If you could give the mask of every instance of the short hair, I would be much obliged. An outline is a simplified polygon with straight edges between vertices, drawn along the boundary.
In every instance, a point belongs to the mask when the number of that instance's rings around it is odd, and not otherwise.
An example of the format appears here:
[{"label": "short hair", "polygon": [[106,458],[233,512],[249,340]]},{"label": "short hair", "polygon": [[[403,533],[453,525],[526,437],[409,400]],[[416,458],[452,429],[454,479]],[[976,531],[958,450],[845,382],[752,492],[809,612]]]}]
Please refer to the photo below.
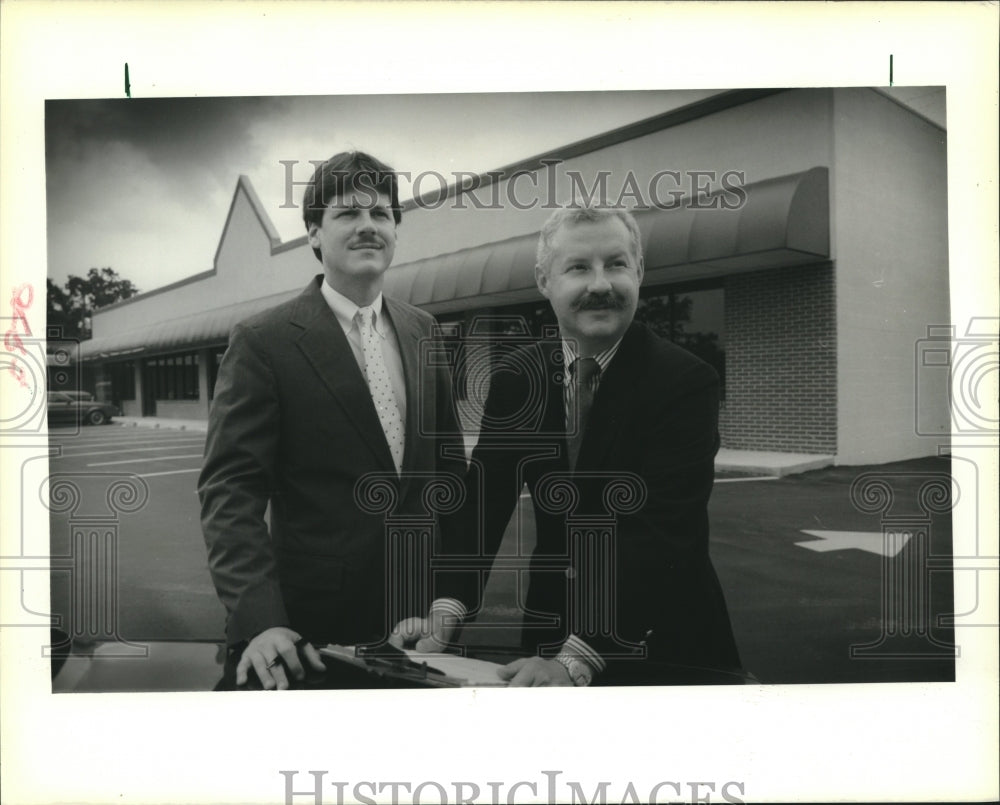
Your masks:
[{"label": "short hair", "polygon": [[632,253],[637,262],[642,258],[641,232],[634,216],[627,209],[610,207],[583,207],[564,207],[556,210],[546,221],[541,230],[536,251],[536,264],[547,274],[552,257],[551,242],[557,231],[564,226],[585,223],[598,223],[613,218],[621,220],[629,233]]},{"label": "short hair", "polygon": [[[384,193],[389,197],[394,220],[397,225],[401,222],[402,211],[398,196],[398,180],[395,171],[389,166],[369,154],[358,151],[349,151],[336,154],[317,167],[303,194],[303,219],[307,231],[312,224],[320,225],[326,208],[333,198],[344,195],[348,192],[362,190]],[[322,260],[320,249],[314,248],[314,253],[318,259]]]}]

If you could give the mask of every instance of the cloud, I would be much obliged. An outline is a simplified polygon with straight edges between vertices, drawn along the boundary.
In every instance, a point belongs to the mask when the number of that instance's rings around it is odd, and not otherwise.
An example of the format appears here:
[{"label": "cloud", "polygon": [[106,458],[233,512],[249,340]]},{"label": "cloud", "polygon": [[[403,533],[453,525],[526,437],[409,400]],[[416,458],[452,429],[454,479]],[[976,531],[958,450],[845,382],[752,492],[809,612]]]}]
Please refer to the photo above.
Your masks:
[{"label": "cloud", "polygon": [[[110,265],[145,291],[210,268],[239,174],[247,174],[284,241],[303,235],[300,209],[302,185],[292,187],[293,210],[284,207],[288,192],[285,160],[297,160],[292,179],[303,183],[311,174],[310,160],[322,160],[341,150],[367,150],[402,172],[438,171],[450,179],[454,171],[482,173],[685,103],[707,93],[649,92],[447,94],[136,99],[47,101],[45,122],[49,276],[61,284],[68,273],[83,274],[89,267]],[[405,182],[400,189],[405,200],[411,188]],[[424,190],[438,185],[429,179]]]}]

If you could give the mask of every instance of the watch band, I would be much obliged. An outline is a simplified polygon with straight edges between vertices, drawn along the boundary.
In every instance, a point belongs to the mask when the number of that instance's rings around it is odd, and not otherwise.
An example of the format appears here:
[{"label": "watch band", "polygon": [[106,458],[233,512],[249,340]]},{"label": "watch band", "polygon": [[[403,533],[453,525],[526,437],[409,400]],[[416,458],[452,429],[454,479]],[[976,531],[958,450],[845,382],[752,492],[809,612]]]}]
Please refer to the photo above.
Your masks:
[{"label": "watch band", "polygon": [[571,680],[575,686],[589,686],[593,679],[593,671],[588,663],[571,654],[561,652],[554,659],[566,668]]}]

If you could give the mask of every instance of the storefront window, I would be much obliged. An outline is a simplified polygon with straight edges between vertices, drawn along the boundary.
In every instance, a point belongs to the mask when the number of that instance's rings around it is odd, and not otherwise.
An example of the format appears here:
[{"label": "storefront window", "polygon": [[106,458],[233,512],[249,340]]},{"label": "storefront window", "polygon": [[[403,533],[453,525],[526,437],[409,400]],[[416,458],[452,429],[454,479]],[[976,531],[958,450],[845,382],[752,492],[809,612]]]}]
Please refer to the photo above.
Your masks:
[{"label": "storefront window", "polygon": [[449,357],[457,399],[461,401],[472,397],[479,398],[484,396],[488,386],[491,367],[503,352],[523,344],[525,340],[535,339],[555,333],[555,318],[549,303],[543,301],[492,308],[483,308],[455,314],[442,314],[437,316],[443,341],[449,349]]},{"label": "storefront window", "polygon": [[110,363],[106,369],[106,375],[111,383],[111,400],[118,404],[126,400],[135,400],[135,365],[133,361]]},{"label": "storefront window", "polygon": [[644,323],[657,334],[678,344],[713,366],[719,374],[723,396],[725,392],[725,356],[724,291],[722,287],[701,287],[695,286],[689,289],[677,288],[652,288],[644,290],[635,319]]},{"label": "storefront window", "polygon": [[198,375],[198,354],[192,352],[149,360],[146,363],[146,382],[150,383],[152,400],[199,400]]}]

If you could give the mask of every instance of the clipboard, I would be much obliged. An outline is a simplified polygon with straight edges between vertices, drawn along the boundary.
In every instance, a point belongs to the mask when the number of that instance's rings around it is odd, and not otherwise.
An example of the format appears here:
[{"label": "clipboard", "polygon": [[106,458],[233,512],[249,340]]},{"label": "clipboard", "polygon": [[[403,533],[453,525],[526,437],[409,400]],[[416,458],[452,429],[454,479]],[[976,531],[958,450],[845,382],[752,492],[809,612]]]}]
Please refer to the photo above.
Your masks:
[{"label": "clipboard", "polygon": [[449,688],[472,687],[506,687],[508,683],[495,674],[502,666],[496,663],[444,653],[423,653],[397,648],[388,644],[373,647],[330,644],[318,650],[329,667],[333,662],[343,668],[347,668],[373,676],[390,686],[407,687]]}]

